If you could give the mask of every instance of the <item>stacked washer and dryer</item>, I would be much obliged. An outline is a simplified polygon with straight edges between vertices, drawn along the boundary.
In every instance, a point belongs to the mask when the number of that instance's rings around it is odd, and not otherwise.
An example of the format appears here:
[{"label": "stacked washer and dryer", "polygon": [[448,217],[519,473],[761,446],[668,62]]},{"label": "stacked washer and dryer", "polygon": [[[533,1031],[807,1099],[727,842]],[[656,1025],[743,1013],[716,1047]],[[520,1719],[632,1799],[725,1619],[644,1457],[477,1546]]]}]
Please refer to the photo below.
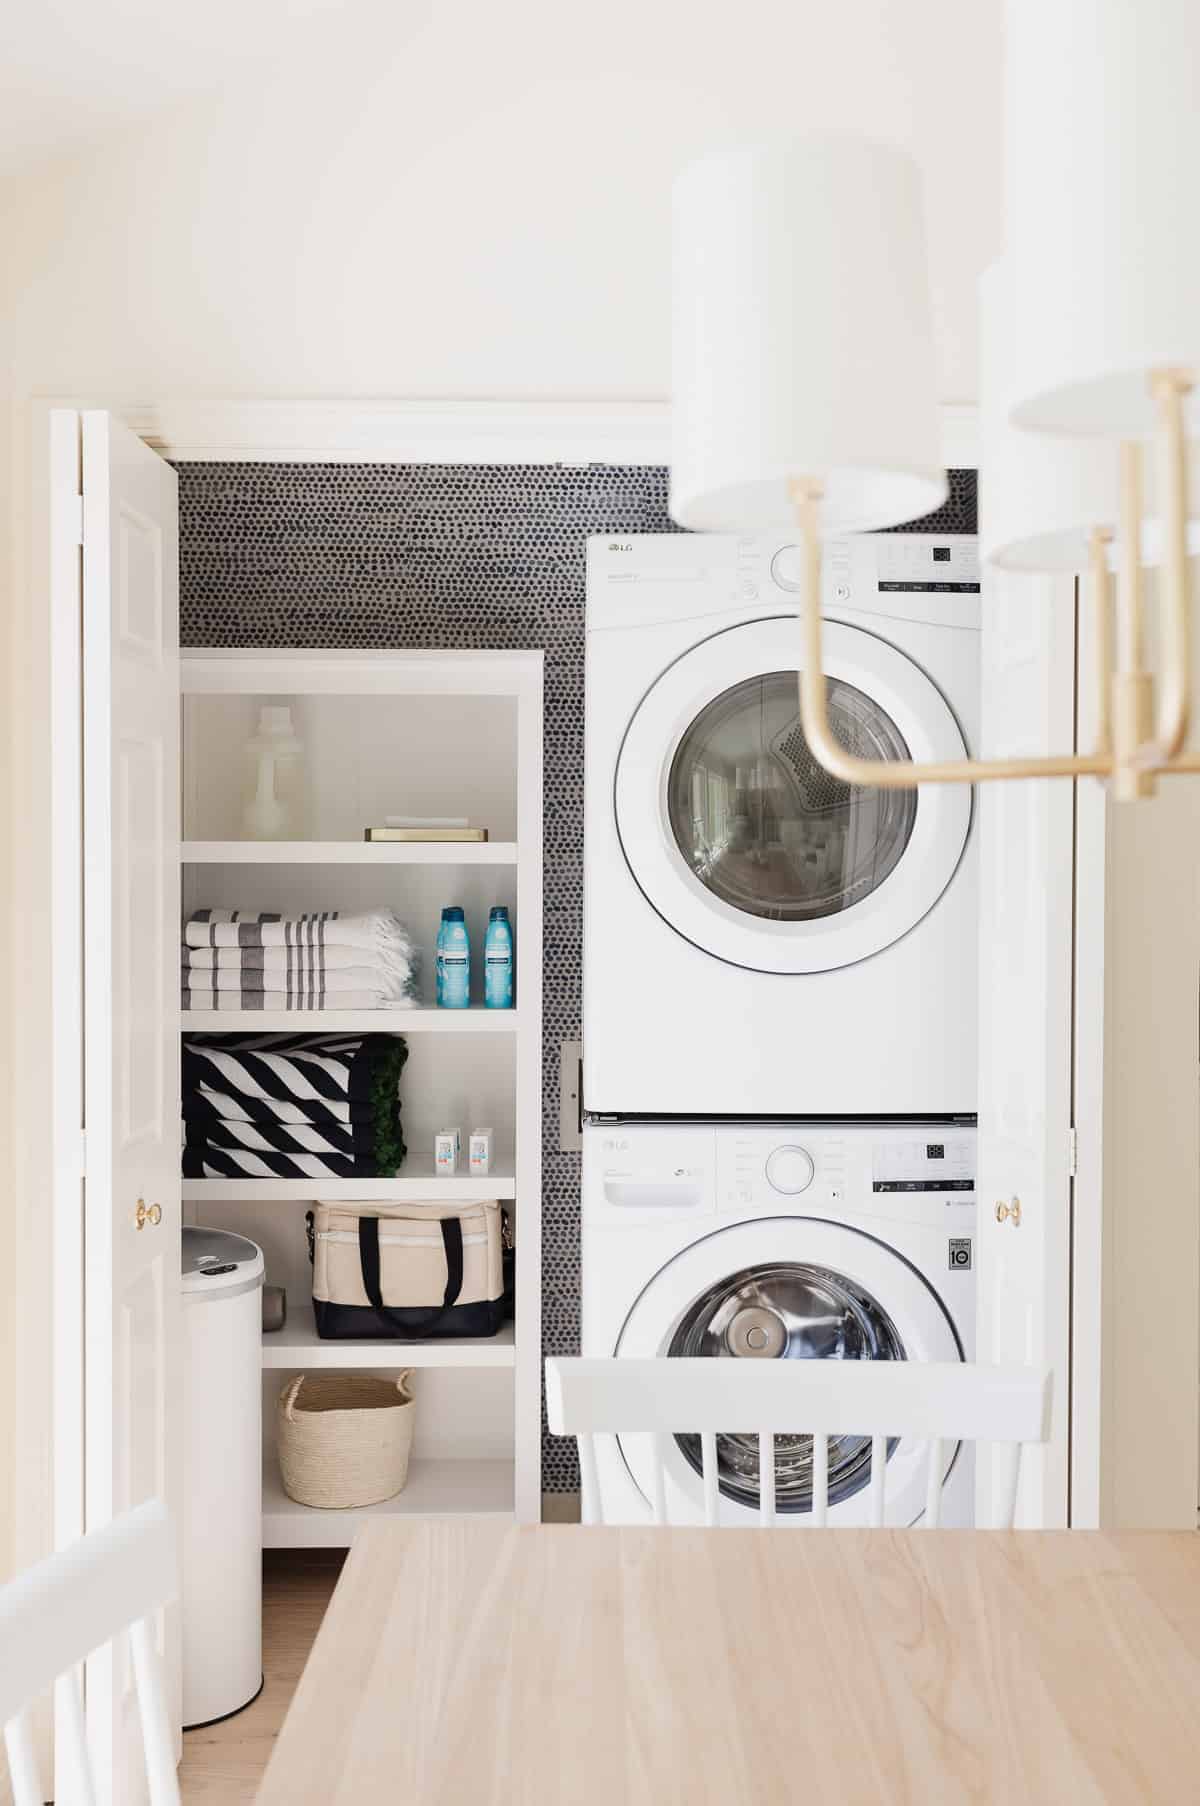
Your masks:
[{"label": "stacked washer and dryer", "polygon": [[[954,1360],[974,1357],[977,874],[970,791],[957,785],[888,792],[847,787],[817,765],[803,738],[797,691],[799,547],[782,541],[667,534],[588,543],[584,981],[583,1353],[598,1356]],[[979,744],[979,577],[974,537],[897,532],[827,544],[823,574],[828,702],[835,733],[863,757],[957,759]],[[601,1503],[608,1522],[648,1520],[651,1483],[648,1439],[625,1435],[601,1449]],[[829,1448],[830,1523],[867,1522],[870,1441],[847,1435]],[[759,1500],[757,1438],[718,1438],[722,1521],[753,1522]],[[805,1524],[811,1507],[811,1438],[780,1434],[775,1441],[779,1521]],[[888,1521],[916,1522],[925,1499],[924,1447],[900,1439],[889,1445]],[[671,1519],[704,1521],[698,1439],[678,1436],[667,1454]],[[973,1476],[969,1450],[947,1450],[942,1523],[973,1522]]]}]

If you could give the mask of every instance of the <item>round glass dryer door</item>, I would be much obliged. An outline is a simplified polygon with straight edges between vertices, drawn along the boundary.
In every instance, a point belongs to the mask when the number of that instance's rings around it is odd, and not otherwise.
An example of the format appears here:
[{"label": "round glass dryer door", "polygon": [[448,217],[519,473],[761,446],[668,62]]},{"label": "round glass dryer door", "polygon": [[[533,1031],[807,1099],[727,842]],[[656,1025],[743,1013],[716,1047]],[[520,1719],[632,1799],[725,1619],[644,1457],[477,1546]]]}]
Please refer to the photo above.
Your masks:
[{"label": "round glass dryer door", "polygon": [[[624,1357],[697,1356],[715,1358],[957,1361],[963,1355],[953,1326],[933,1288],[894,1249],[861,1231],[822,1219],[785,1217],[735,1224],[692,1245],[661,1270],[638,1297],[622,1329],[615,1352]],[[869,1522],[870,1439],[846,1434],[830,1440],[828,1455],[829,1522],[847,1526]],[[731,1432],[716,1438],[721,1522],[752,1522],[760,1506],[758,1437]],[[776,1511],[780,1522],[807,1523],[812,1504],[812,1437],[782,1424],[775,1438]],[[927,1445],[902,1437],[888,1443],[887,1523],[901,1526],[916,1522],[925,1508]],[[667,1480],[673,1521],[704,1521],[700,1438],[681,1434],[667,1445]],[[653,1494],[653,1451],[650,1437],[633,1434],[619,1438],[627,1467],[648,1502]],[[947,1473],[957,1449],[946,1449]]]},{"label": "round glass dryer door", "polygon": [[[618,759],[614,797],[618,831],[632,873],[651,904],[669,924],[701,950],[733,964],[771,972],[798,973],[832,969],[877,954],[909,931],[935,904],[957,869],[969,830],[971,802],[966,786],[884,790],[847,786],[818,765],[802,733],[795,662],[799,627],[791,617],[759,621],[714,635],[679,658],[646,694],[628,730]],[[859,629],[829,622],[826,629],[827,694],[834,733],[857,756],[888,760],[961,758],[967,752],[953,712],[926,674],[890,644]]]}]

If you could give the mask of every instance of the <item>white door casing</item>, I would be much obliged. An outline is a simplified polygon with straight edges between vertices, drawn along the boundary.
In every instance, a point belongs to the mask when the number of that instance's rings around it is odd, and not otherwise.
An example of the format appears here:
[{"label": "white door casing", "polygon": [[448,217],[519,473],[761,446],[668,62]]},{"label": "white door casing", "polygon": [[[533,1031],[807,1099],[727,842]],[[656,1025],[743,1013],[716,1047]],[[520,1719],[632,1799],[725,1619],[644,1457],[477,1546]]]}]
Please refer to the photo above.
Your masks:
[{"label": "white door casing", "polygon": [[[83,526],[83,684],[85,1256],[85,1516],[89,1530],[150,1497],[159,1497],[178,1517],[178,1457],[180,1226],[178,975],[179,897],[179,724],[177,483],[171,467],[104,412],[82,414]],[[103,1801],[126,1806],[145,1795],[128,1640],[123,1636],[87,1664],[88,1729]],[[159,1623],[173,1722],[180,1723],[178,1609],[171,1608]]]},{"label": "white door casing", "polygon": [[[1073,783],[1065,780],[980,785],[980,1038],[978,1172],[978,1359],[982,1362],[1048,1363],[1053,1371],[1053,1426],[1047,1447],[1027,1450],[1022,1466],[1017,1525],[1054,1528],[1068,1523],[1070,1306],[1070,1171],[1073,902]],[[1009,576],[988,572],[983,585],[983,756],[1062,752],[1073,745],[1075,634],[1074,580]],[[978,1522],[994,1522],[991,1458],[981,1447],[977,1471]]]},{"label": "white door casing", "polygon": [[[796,667],[800,633],[794,617],[782,615],[727,629],[698,643],[668,667],[647,692],[631,721],[618,757],[614,788],[617,832],[633,877],[656,912],[692,944],[733,965],[780,974],[828,971],[868,958],[907,934],[937,902],[959,866],[970,825],[971,799],[967,788],[929,787],[919,793],[912,835],[893,870],[870,893],[847,909],[803,921],[775,920],[746,913],[714,894],[691,870],[674,838],[668,813],[672,762],[682,739],[705,707],[740,683]],[[833,621],[825,626],[827,675],[855,687],[879,705],[900,732],[912,757],[923,761],[962,758],[966,751],[959,725],[941,692],[915,663],[878,635]]]}]

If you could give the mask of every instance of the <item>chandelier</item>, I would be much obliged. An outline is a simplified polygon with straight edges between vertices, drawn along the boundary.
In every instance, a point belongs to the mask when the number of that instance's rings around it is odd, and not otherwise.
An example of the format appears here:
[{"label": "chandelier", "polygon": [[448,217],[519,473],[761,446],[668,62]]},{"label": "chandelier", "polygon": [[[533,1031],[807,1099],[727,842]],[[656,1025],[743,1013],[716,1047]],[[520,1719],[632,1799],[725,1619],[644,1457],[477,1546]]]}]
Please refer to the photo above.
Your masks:
[{"label": "chandelier", "polygon": [[[826,134],[713,154],[682,173],[674,198],[672,515],[683,527],[711,532],[797,531],[803,554],[800,696],[804,732],[817,761],[847,784],[881,787],[1094,775],[1124,801],[1153,795],[1159,776],[1200,770],[1200,754],[1185,751],[1191,711],[1189,556],[1200,549],[1200,489],[1189,473],[1189,417],[1200,358],[1200,250],[1190,217],[1195,173],[1200,167],[1200,115],[1191,92],[1200,66],[1200,5],[1194,0],[1011,0],[1006,11],[1005,255],[981,284],[981,542],[985,560],[1000,570],[1077,573],[1086,580],[1097,686],[1097,736],[1091,752],[937,763],[859,759],[840,743],[829,724],[822,656],[822,539],[910,523],[945,501],[920,174],[905,151],[854,137]],[[1147,570],[1158,570],[1158,656],[1148,655]]]}]

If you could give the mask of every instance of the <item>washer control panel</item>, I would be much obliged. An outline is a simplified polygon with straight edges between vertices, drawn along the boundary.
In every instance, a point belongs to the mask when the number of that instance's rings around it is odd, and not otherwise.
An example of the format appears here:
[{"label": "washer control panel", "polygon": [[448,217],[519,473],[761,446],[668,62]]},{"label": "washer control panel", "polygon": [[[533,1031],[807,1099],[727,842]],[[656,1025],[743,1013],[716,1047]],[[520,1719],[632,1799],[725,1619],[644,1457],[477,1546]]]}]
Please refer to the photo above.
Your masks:
[{"label": "washer control panel", "polygon": [[757,1213],[792,1208],[814,1215],[824,1208],[860,1210],[878,1216],[903,1216],[908,1220],[941,1221],[948,1205],[974,1205],[976,1131],[972,1125],[795,1123],[776,1125],[719,1125],[714,1131],[718,1213]]},{"label": "washer control panel", "polygon": [[633,1227],[678,1219],[733,1215],[821,1214],[825,1210],[859,1212],[876,1217],[941,1225],[958,1206],[975,1208],[975,1127],[942,1123],[841,1123],[793,1121],[774,1123],[587,1123],[584,1128],[583,1213],[590,1224]]},{"label": "washer control panel", "polygon": [[786,1196],[796,1196],[808,1190],[815,1176],[815,1161],[806,1148],[793,1142],[774,1147],[767,1157],[765,1165],[765,1177],[772,1189]]}]

